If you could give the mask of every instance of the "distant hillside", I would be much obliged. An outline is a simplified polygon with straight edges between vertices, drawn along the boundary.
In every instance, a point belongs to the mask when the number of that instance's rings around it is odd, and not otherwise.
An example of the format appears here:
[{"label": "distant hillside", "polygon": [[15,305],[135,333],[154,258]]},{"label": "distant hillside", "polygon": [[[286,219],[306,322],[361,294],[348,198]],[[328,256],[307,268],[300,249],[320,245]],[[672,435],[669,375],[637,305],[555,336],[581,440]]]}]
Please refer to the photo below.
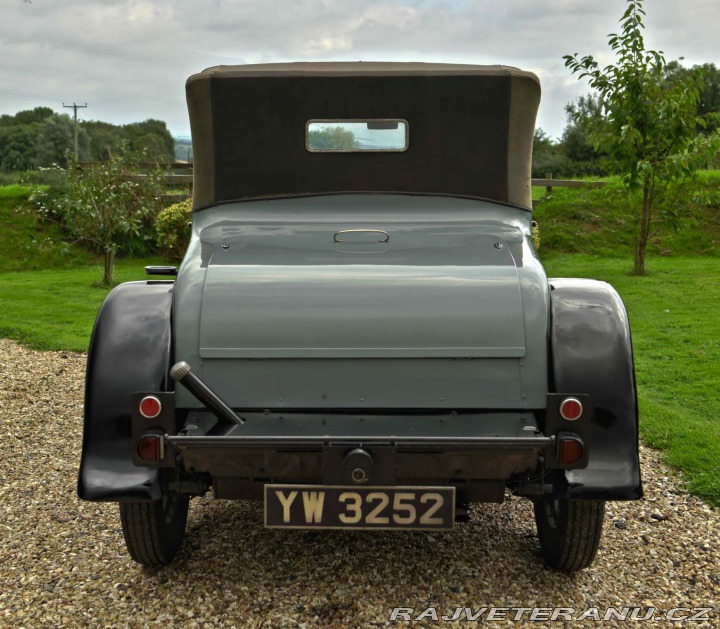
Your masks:
[{"label": "distant hillside", "polygon": [[192,140],[187,136],[175,136],[173,137],[175,144],[175,160],[179,162],[192,162]]}]

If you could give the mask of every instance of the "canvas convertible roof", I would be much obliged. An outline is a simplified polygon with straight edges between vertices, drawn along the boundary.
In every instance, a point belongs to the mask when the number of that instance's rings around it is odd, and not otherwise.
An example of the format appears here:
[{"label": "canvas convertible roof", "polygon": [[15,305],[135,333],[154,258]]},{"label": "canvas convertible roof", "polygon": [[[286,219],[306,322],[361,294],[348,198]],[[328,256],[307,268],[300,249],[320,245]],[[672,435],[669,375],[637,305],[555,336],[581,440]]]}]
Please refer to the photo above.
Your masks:
[{"label": "canvas convertible roof", "polygon": [[[531,208],[530,169],[534,124],[540,97],[539,81],[534,74],[509,67],[445,64],[356,62],[352,63],[294,63],[212,67],[188,78],[186,88],[194,152],[194,210],[224,202],[291,195],[356,191],[447,194],[477,197]],[[306,145],[306,127],[310,120],[377,120],[391,119],[407,121],[409,146],[403,152],[326,153],[309,151]]]}]

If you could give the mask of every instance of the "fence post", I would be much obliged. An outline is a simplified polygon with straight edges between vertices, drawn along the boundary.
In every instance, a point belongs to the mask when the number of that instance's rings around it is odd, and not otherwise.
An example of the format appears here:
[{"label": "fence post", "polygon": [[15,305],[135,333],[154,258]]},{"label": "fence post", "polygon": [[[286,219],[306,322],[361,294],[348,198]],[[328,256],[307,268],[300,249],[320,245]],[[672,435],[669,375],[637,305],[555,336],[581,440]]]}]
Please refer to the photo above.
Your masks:
[{"label": "fence post", "polygon": [[548,181],[548,185],[546,185],[546,195],[551,195],[552,193],[552,185],[549,185],[549,181],[553,179],[553,174],[551,173],[546,173],[546,178]]}]

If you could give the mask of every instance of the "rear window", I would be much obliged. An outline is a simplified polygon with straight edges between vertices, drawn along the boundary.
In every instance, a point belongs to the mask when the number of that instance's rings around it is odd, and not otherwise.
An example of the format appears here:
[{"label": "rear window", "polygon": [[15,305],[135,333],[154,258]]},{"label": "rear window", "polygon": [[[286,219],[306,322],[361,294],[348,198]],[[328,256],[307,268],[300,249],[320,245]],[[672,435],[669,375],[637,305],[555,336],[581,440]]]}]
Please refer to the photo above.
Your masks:
[{"label": "rear window", "polygon": [[306,149],[311,152],[402,152],[408,149],[409,141],[409,126],[405,120],[395,119],[368,119],[366,120],[309,120],[306,126]]}]

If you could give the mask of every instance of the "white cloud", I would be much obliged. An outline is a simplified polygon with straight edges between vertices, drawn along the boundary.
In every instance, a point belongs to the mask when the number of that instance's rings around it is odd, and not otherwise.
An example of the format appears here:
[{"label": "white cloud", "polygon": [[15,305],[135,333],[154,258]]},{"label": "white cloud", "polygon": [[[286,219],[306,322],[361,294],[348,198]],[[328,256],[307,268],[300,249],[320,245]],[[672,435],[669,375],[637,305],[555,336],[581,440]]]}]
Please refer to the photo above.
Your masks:
[{"label": "white cloud", "polygon": [[[616,30],[626,0],[598,3],[585,0],[259,0],[33,0],[32,5],[18,0],[0,0],[0,113],[11,113],[40,104],[61,109],[63,101],[89,102],[86,117],[123,123],[153,117],[166,120],[176,134],[189,132],[184,100],[184,83],[187,76],[211,65],[296,60],[403,60],[509,64],[537,72],[543,82],[543,101],[538,122],[553,136],[559,136],[565,124],[563,105],[588,90],[565,70],[561,55],[575,52],[592,54],[607,63],[607,34]],[[674,0],[646,1],[647,45],[664,50],[670,60],[684,55],[688,63],[720,62],[720,43],[716,35],[717,0],[693,0],[692,5]]]}]

